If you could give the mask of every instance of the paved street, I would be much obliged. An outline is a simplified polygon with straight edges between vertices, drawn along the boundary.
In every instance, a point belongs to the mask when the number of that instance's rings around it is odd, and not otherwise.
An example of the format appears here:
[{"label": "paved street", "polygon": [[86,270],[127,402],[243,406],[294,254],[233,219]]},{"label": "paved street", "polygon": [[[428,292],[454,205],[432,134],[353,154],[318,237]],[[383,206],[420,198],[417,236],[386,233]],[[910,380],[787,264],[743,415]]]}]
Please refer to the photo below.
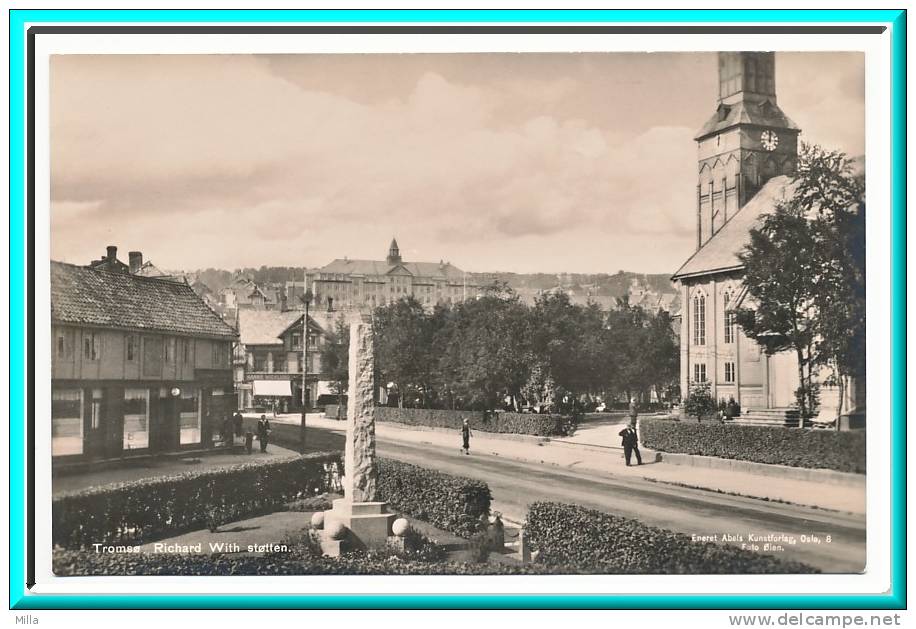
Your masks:
[{"label": "paved street", "polygon": [[[543,500],[569,502],[640,520],[644,523],[690,534],[713,535],[742,535],[747,543],[749,534],[765,535],[776,534],[818,536],[823,542],[793,545],[781,544],[785,550],[774,554],[806,562],[828,572],[859,572],[865,567],[865,515],[836,512],[663,484],[631,475],[633,468],[622,468],[620,475],[509,459],[489,454],[462,455],[457,447],[445,447],[436,443],[406,442],[406,432],[383,425],[377,427],[378,455],[487,481],[493,496],[493,508],[513,521],[523,521],[529,503]],[[310,416],[309,447],[341,447],[345,424]],[[775,480],[762,478],[762,484]]]},{"label": "paved street", "polygon": [[806,562],[828,572],[858,572],[865,568],[865,522],[862,516],[840,514],[804,507],[786,505],[692,489],[666,486],[640,479],[600,476],[578,470],[565,470],[550,466],[479,455],[466,456],[429,445],[382,442],[377,446],[380,455],[486,481],[491,488],[494,509],[517,521],[523,520],[529,503],[542,500],[570,502],[624,516],[636,518],[645,523],[691,534],[719,535],[728,534],[743,535],[746,541],[749,533],[764,535],[777,534],[832,536],[832,543],[785,545],[785,552],[774,554]]},{"label": "paved street", "polygon": [[[582,466],[515,459],[478,448],[470,457],[460,453],[452,434],[411,431],[385,424],[377,426],[378,455],[487,481],[493,495],[493,508],[512,521],[523,522],[529,503],[536,501],[556,501],[573,503],[627,517],[635,518],[647,524],[696,535],[737,535],[749,543],[748,534],[769,535],[818,536],[822,543],[781,544],[785,550],[773,554],[803,561],[828,572],[858,572],[865,567],[865,516],[859,513],[847,513],[774,502],[655,482],[640,475],[661,476],[669,469],[681,474],[691,470],[663,464],[626,469],[618,461],[606,471],[589,469]],[[341,450],[345,424],[312,415],[308,417],[307,441],[309,450]],[[298,446],[298,416],[289,415],[271,419],[274,429],[269,455],[284,456],[294,454],[281,446]],[[125,470],[109,470],[87,475],[55,479],[55,491],[115,481]],[[138,475],[155,475],[164,472],[160,468],[133,470]],[[588,457],[588,452],[562,445],[562,451]],[[549,447],[525,442],[526,448],[547,452]],[[246,463],[252,458],[235,454],[233,462]],[[779,479],[759,478],[761,484],[777,483]],[[202,457],[198,465],[211,465],[210,457]],[[174,462],[187,470],[186,463]],[[853,489],[839,488],[851,494]],[[503,441],[508,446],[517,442]]]}]

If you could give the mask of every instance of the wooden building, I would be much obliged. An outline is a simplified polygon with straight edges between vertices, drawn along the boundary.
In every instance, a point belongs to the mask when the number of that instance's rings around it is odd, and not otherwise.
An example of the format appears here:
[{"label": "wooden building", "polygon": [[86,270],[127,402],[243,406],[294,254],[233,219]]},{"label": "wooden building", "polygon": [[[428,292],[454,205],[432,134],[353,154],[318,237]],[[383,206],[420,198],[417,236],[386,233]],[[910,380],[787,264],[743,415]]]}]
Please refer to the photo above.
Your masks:
[{"label": "wooden building", "polygon": [[186,283],[132,274],[126,265],[109,264],[84,267],[51,261],[52,402],[51,407],[52,456],[55,463],[93,459],[100,459],[211,448],[224,418],[234,407],[231,355],[237,332],[204,303]]}]

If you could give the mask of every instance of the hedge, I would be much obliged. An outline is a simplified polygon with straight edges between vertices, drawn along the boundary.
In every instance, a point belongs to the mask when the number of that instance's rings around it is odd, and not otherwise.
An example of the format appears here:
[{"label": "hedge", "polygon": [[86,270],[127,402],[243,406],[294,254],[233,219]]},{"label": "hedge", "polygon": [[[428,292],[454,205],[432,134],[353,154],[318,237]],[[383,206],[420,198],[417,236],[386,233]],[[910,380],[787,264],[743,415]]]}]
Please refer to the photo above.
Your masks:
[{"label": "hedge", "polygon": [[417,518],[460,536],[469,537],[475,532],[482,516],[489,515],[491,496],[488,485],[484,482],[451,475],[391,459],[379,459],[378,499],[388,502],[397,511]]},{"label": "hedge", "polygon": [[615,574],[735,574],[758,573],[811,573],[819,570],[805,564],[738,548],[734,546],[695,542],[687,535],[645,525],[637,520],[616,516],[574,505],[536,501],[529,506],[526,531],[533,547],[539,551],[537,561],[548,565],[573,567],[580,573]]},{"label": "hedge", "polygon": [[567,436],[574,433],[577,424],[573,417],[555,414],[516,413],[512,412],[492,412],[384,407],[375,407],[375,421],[460,430],[464,419],[468,419],[472,430],[484,432],[518,434],[542,436]]},{"label": "hedge", "polygon": [[72,551],[57,549],[52,555],[52,571],[57,576],[106,576],[174,575],[191,576],[265,575],[489,575],[498,574],[550,574],[567,571],[557,567],[537,564],[475,563],[407,561],[393,557],[379,557],[362,554],[351,554],[336,558],[324,557],[300,557],[277,554],[261,556],[247,555],[197,555],[126,553],[97,553],[90,551]]},{"label": "hedge", "polygon": [[131,543],[206,527],[216,518],[219,523],[237,520],[247,516],[276,510],[286,503],[322,492],[340,491],[341,453],[315,453],[277,461],[271,460],[230,467],[189,472],[178,475],[155,477],[119,484],[101,486],[64,494],[54,498],[52,505],[52,543],[67,548],[87,547],[95,543]]},{"label": "hedge", "polygon": [[[88,547],[96,543],[129,544],[207,527],[214,517],[221,524],[250,516],[283,509],[288,505],[324,492],[340,490],[340,472],[343,468],[339,454],[311,454],[277,462],[264,462],[105,486],[62,495],[54,499],[52,507],[52,542],[64,548]],[[489,514],[491,496],[487,483],[452,475],[393,460],[379,459],[379,500],[386,500],[394,510],[428,522],[444,530],[466,537],[474,533],[481,516]]]},{"label": "hedge", "polygon": [[678,422],[655,419],[641,419],[640,432],[643,445],[657,451],[717,457],[806,468],[820,468],[865,474],[865,432],[847,432],[729,424],[711,424]]}]

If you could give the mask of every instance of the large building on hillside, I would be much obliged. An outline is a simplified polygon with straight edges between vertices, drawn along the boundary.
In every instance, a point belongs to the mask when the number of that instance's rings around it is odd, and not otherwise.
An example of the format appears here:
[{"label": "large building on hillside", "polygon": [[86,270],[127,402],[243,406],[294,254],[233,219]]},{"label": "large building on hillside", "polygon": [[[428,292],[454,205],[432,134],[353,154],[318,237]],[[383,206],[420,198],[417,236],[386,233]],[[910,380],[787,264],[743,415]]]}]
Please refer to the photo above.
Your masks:
[{"label": "large building on hillside", "polygon": [[50,277],[51,324],[51,445],[54,464],[211,448],[222,420],[234,405],[231,358],[236,332],[198,297],[187,283],[137,274],[116,259],[116,250],[111,247],[107,263],[84,267],[52,261]]},{"label": "large building on hillside", "polygon": [[[425,306],[431,308],[437,303],[454,303],[476,297],[480,288],[471,275],[448,262],[411,262],[402,259],[397,241],[392,239],[386,260],[337,259],[313,272],[308,279],[313,293],[313,308],[328,310],[367,310],[411,295]],[[287,296],[288,307],[301,307]]]},{"label": "large building on hillside", "polygon": [[[698,182],[695,202],[697,249],[671,278],[679,283],[681,294],[681,390],[685,396],[693,382],[708,382],[716,399],[734,398],[749,414],[772,418],[777,422],[792,414],[799,382],[794,354],[786,352],[768,356],[755,341],[748,339],[734,320],[734,310],[749,305],[743,283],[743,267],[738,255],[749,240],[749,233],[764,215],[773,211],[780,200],[791,194],[796,166],[799,129],[778,107],[775,86],[775,60],[773,52],[720,52],[718,57],[719,91],[716,111],[698,133]],[[829,417],[836,411],[836,391],[825,390],[822,395],[822,416]]]}]

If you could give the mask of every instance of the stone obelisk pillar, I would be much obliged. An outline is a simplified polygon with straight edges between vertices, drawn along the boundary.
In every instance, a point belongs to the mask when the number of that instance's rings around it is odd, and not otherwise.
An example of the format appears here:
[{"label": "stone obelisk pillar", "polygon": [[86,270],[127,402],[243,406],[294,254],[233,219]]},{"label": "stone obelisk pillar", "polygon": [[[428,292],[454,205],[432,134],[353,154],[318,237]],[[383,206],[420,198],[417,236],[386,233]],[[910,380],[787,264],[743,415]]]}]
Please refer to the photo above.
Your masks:
[{"label": "stone obelisk pillar", "polygon": [[361,317],[352,317],[350,325],[349,365],[349,376],[345,457],[344,496],[351,502],[372,502],[376,499],[377,473],[375,446],[374,406],[374,350],[371,324],[363,321]]},{"label": "stone obelisk pillar", "polygon": [[372,324],[356,314],[350,321],[349,378],[344,473],[343,482],[344,498],[335,500],[331,510],[325,512],[324,525],[325,535],[321,546],[327,555],[336,555],[348,548],[367,549],[384,547],[391,532],[392,523],[396,516],[387,512],[386,503],[376,500],[378,472],[376,463],[374,413],[374,364]]}]

